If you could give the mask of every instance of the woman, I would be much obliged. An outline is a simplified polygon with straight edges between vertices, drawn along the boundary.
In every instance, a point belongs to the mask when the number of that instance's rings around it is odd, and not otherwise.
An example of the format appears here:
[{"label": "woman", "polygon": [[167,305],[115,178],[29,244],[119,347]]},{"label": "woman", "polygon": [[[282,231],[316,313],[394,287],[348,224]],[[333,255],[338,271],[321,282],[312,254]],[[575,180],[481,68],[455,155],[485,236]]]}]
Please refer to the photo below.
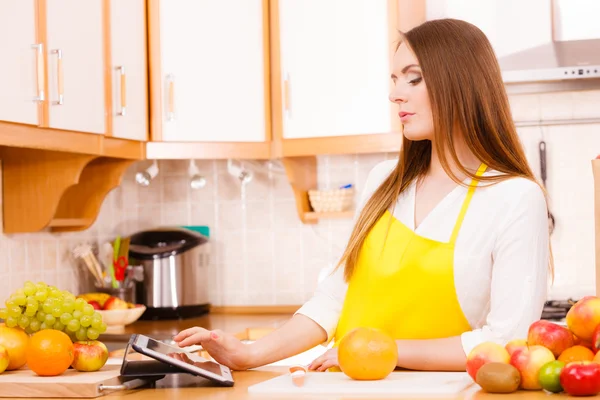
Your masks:
[{"label": "woman", "polygon": [[[389,99],[398,105],[404,136],[400,160],[383,162],[371,171],[366,183],[354,228],[337,270],[320,284],[314,296],[283,326],[266,337],[250,345],[243,344],[231,334],[197,328],[185,329],[174,338],[181,347],[199,343],[219,362],[237,370],[256,367],[294,355],[333,339],[337,345],[344,334],[359,325],[383,329],[397,340],[399,367],[418,370],[464,370],[467,355],[480,342],[493,341],[503,344],[515,338],[526,338],[529,325],[540,317],[546,295],[548,271],[551,267],[547,211],[544,193],[530,169],[517,135],[494,51],[484,34],[476,27],[463,21],[446,19],[429,21],[404,34],[393,58],[393,88]],[[311,363],[309,369],[321,371],[337,366],[337,349],[335,345]]]}]

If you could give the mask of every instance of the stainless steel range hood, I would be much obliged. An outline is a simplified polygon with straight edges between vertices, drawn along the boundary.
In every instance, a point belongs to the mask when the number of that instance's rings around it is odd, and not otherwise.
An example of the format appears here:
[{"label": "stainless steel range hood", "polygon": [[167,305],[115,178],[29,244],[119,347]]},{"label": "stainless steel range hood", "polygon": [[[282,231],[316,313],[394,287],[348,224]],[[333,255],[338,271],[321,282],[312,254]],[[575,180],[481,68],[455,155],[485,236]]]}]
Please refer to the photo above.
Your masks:
[{"label": "stainless steel range hood", "polygon": [[503,78],[509,93],[522,93],[593,89],[600,89],[600,0],[550,0],[552,21],[552,42],[505,56],[499,58],[499,63],[502,70]]}]

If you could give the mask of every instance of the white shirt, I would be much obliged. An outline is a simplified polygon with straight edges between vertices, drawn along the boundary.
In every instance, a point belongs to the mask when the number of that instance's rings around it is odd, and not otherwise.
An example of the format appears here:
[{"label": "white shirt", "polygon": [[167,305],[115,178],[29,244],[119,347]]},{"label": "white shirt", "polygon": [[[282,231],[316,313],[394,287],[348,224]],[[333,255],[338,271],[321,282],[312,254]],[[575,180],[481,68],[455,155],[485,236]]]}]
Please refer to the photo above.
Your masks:
[{"label": "white shirt", "polygon": [[[503,345],[514,338],[526,339],[529,326],[535,321],[540,319],[547,293],[549,266],[549,237],[547,209],[543,191],[538,184],[524,178],[512,178],[487,187],[488,182],[480,182],[467,211],[455,245],[454,264],[454,277],[459,305],[473,330],[461,334],[461,341],[466,355],[478,344],[485,341],[493,341]],[[312,319],[326,331],[330,342],[338,324],[347,287],[343,280],[343,265],[320,282],[313,296],[296,312]],[[416,229],[417,234],[441,242],[449,241],[468,188],[458,185],[425,218]],[[395,167],[397,161],[389,160],[378,164],[370,172],[357,209],[357,214],[371,195]],[[399,198],[393,216],[414,231],[414,206],[416,185],[414,182]],[[483,175],[498,174],[488,170]]]}]

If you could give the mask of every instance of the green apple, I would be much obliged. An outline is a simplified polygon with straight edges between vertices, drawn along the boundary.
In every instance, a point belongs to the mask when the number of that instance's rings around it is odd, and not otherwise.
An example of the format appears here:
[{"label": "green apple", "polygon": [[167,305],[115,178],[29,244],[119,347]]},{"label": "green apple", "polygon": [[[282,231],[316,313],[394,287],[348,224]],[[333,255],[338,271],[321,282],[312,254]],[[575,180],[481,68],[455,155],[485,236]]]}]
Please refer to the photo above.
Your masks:
[{"label": "green apple", "polygon": [[104,366],[108,358],[108,350],[104,343],[97,340],[90,340],[88,341],[78,341],[74,343],[74,359],[71,366],[78,371],[87,372],[97,371]]},{"label": "green apple", "polygon": [[566,363],[562,361],[557,360],[546,363],[542,366],[538,374],[539,382],[543,389],[549,392],[555,393],[559,393],[563,391],[563,388],[560,382],[560,375]]}]

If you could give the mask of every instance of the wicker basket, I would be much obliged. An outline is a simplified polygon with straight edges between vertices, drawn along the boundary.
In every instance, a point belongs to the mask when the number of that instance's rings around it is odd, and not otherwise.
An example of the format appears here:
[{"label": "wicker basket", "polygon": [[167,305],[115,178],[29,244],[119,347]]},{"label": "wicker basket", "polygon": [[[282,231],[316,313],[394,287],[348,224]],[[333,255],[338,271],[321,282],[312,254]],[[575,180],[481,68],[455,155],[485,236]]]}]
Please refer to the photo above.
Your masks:
[{"label": "wicker basket", "polygon": [[309,198],[312,209],[316,212],[340,212],[349,210],[352,206],[354,197],[354,188],[345,188],[343,189],[319,190],[308,190]]}]

